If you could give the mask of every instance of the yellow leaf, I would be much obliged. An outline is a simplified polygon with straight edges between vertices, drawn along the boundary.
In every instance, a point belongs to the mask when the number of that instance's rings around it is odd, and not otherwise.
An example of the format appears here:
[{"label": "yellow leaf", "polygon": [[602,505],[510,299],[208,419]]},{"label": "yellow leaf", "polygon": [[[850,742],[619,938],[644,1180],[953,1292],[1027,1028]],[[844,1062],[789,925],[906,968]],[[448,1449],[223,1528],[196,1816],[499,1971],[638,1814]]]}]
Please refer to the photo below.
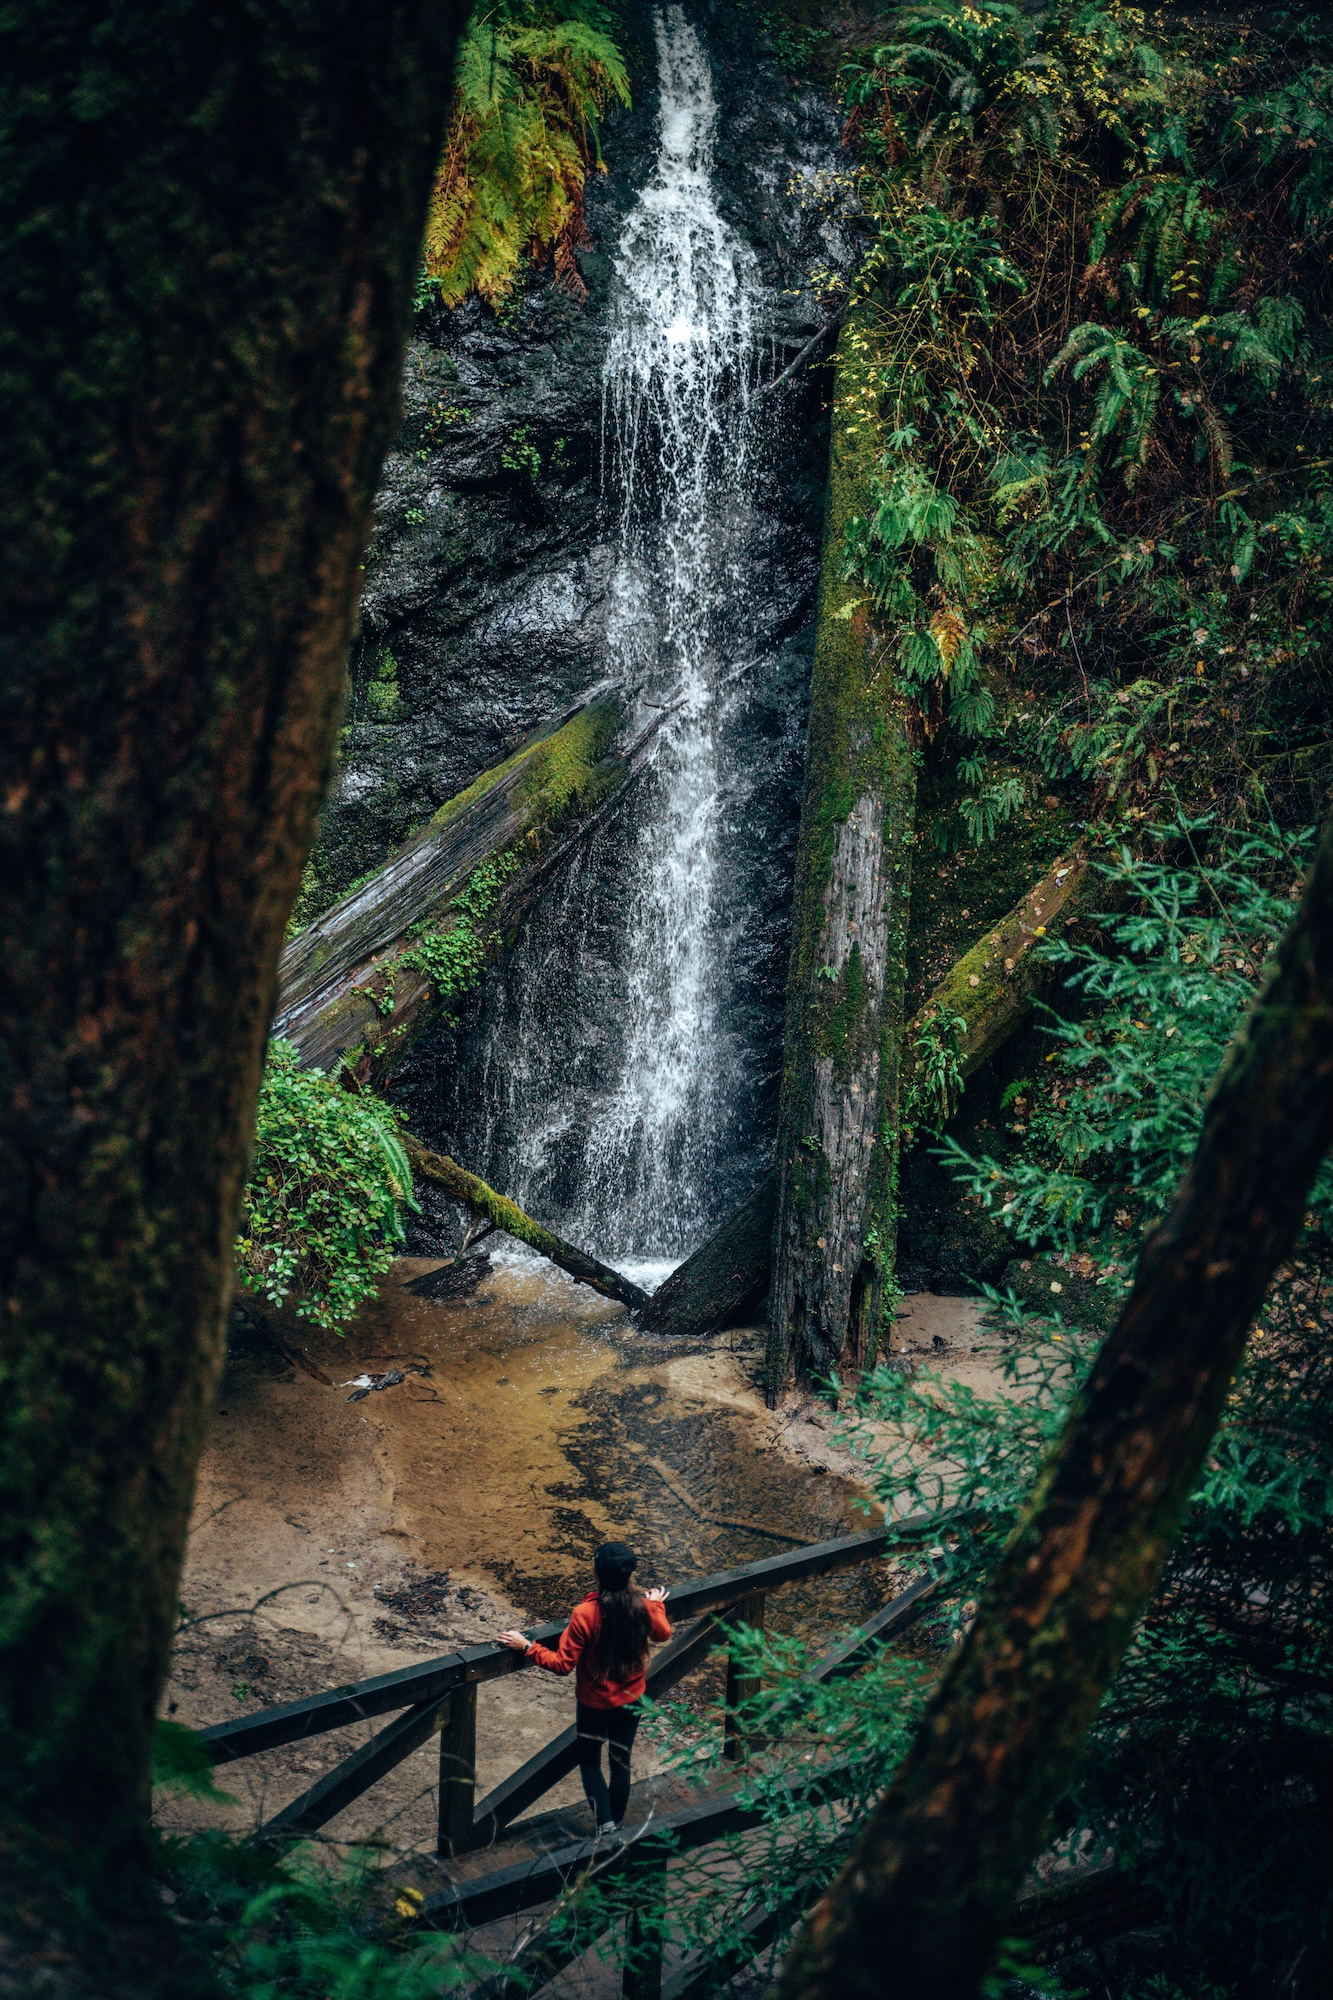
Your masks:
[{"label": "yellow leaf", "polygon": [[947,680],[957,659],[967,634],[967,627],[960,613],[951,607],[947,607],[935,613],[931,620],[929,629],[943,663],[943,677]]}]

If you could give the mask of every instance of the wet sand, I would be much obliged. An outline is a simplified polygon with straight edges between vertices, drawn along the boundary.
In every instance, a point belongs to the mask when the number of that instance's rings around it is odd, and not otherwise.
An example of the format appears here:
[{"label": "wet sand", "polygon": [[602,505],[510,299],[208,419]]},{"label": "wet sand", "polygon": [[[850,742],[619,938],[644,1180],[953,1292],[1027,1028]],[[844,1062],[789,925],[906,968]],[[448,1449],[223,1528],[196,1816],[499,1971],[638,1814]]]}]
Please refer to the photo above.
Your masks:
[{"label": "wet sand", "polygon": [[[186,1609],[169,1696],[177,1719],[198,1726],[492,1638],[504,1625],[562,1617],[587,1586],[589,1552],[601,1539],[628,1539],[640,1550],[642,1583],[682,1581],[866,1525],[869,1507],[851,1455],[831,1438],[833,1414],[807,1397],[769,1413],[755,1385],[763,1333],[741,1329],[704,1348],[640,1338],[620,1309],[544,1265],[497,1265],[474,1300],[437,1305],[402,1290],[429,1262],[401,1260],[345,1337],[319,1335],[287,1313],[273,1319],[281,1341],[326,1383],[255,1337],[231,1358],[203,1464],[181,1596]],[[478,1720],[478,1792],[507,1775],[571,1719],[571,1683],[530,1671],[481,1689]],[[221,1777],[238,1804],[227,1811],[178,1800],[163,1806],[164,1823],[254,1825],[304,1789],[371,1731],[366,1724],[231,1767]],[[433,1848],[435,1755],[428,1745],[330,1825],[336,1839],[382,1836],[416,1852]],[[893,1344],[978,1383],[995,1380],[995,1351],[979,1332],[975,1303],[922,1296],[902,1304]],[[889,1566],[877,1560],[852,1573],[783,1591],[769,1609],[774,1625],[816,1638],[863,1619],[893,1592]],[[724,1671],[717,1657],[682,1690],[703,1727],[714,1727]],[[403,1383],[352,1402],[349,1377],[408,1369]],[[572,1802],[582,1795],[572,1777],[546,1803]],[[650,1745],[636,1753],[636,1776],[653,1770]]]}]

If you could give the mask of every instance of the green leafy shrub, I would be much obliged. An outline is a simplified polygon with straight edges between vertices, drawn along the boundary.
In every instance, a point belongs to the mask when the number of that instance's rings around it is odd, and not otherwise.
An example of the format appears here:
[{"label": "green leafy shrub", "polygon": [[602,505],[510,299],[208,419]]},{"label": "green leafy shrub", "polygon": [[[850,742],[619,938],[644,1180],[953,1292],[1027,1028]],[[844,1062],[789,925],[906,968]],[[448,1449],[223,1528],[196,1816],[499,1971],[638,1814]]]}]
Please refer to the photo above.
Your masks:
[{"label": "green leafy shrub", "polygon": [[1188,810],[1300,823],[1333,770],[1324,718],[1332,700],[1327,471],[1333,460],[1333,371],[1327,294],[1329,29],[1315,17],[1262,29],[1215,20],[1176,31],[1169,17],[1066,3],[1050,7],[921,5],[897,15],[893,39],[848,55],[840,73],[874,241],[858,279],[880,356],[878,415],[887,435],[872,511],[849,524],[845,572],[866,585],[924,750],[921,795],[940,847],[987,840],[1018,811],[1017,781],[1057,783],[1084,820],[1122,833],[1178,796]]},{"label": "green leafy shrub", "polygon": [[474,871],[462,893],[452,901],[455,914],[444,929],[421,928],[397,963],[414,968],[429,980],[439,1000],[446,1004],[472,988],[479,976],[488,949],[488,936],[484,921],[497,904],[501,890],[520,865],[521,856],[514,851],[490,858]]},{"label": "green leafy shrub", "polygon": [[319,1070],[302,1070],[292,1045],[281,1040],[271,1043],[259,1100],[255,1155],[244,1197],[242,1233],[235,1249],[240,1280],[279,1305],[294,1292],[296,1313],[327,1329],[344,1324],[373,1292],[403,1242],[403,1210],[414,1207],[411,1170],[401,1141],[399,1113],[367,1092],[353,1093]]},{"label": "green leafy shrub", "polygon": [[[1048,1016],[1054,1043],[1024,1149],[1014,1160],[974,1159],[955,1141],[945,1141],[948,1154],[963,1168],[974,1193],[1022,1238],[1068,1252],[1095,1244],[1112,1259],[1123,1255],[1125,1214],[1153,1223],[1167,1208],[1199,1137],[1208,1086],[1290,918],[1313,828],[1285,838],[1274,830],[1222,836],[1205,862],[1190,855],[1207,847],[1210,823],[1180,820],[1152,836],[1165,858],[1136,857],[1126,849],[1100,870],[1117,899],[1131,904],[1100,915],[1104,944],[1073,943],[1064,938],[1036,947],[1039,956],[1065,969],[1065,989],[1094,1004],[1075,1021]],[[1326,1164],[1311,1196],[1311,1214],[1333,1223],[1333,1179]]]}]

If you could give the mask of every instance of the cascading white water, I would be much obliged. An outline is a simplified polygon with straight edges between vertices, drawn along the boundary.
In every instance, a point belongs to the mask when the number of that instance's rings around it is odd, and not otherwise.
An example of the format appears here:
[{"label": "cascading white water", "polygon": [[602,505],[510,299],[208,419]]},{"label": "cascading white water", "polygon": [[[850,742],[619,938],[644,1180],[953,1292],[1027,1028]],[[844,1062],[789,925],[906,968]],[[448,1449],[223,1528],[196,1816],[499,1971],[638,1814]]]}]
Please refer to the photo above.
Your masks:
[{"label": "cascading white water", "polygon": [[763,294],[755,256],[721,217],[712,172],[717,111],[705,48],[678,6],[654,15],[660,93],[655,168],[624,223],[616,250],[603,381],[603,489],[618,509],[617,552],[606,635],[609,672],[638,708],[627,734],[659,721],[652,764],[619,816],[575,854],[491,991],[475,1057],[457,1070],[452,1124],[459,1149],[530,1210],[621,1268],[668,1267],[714,1228],[756,1171],[754,1109],[763,1086],[755,1044],[755,910],[772,885],[756,878],[749,801],[773,754],[741,721],[758,654],[772,660],[750,617],[754,576],[772,541],[772,521],[755,502],[758,468],[751,386]]},{"label": "cascading white water", "polygon": [[748,384],[759,283],[754,257],[720,215],[711,178],[717,109],[706,54],[693,28],[675,6],[654,14],[660,90],[657,167],[626,222],[615,258],[613,329],[603,374],[608,454],[621,499],[621,551],[610,639],[627,684],[668,714],[655,750],[659,807],[643,827],[631,865],[636,888],[626,946],[626,1032],[619,1081],[594,1111],[586,1145],[581,1224],[588,1239],[640,1254],[681,1251],[709,1219],[700,1213],[697,1165],[712,1143],[727,1082],[727,1041],[717,1018],[716,929],[713,920],[719,802],[714,621],[733,593],[735,522],[744,488],[750,427]]}]

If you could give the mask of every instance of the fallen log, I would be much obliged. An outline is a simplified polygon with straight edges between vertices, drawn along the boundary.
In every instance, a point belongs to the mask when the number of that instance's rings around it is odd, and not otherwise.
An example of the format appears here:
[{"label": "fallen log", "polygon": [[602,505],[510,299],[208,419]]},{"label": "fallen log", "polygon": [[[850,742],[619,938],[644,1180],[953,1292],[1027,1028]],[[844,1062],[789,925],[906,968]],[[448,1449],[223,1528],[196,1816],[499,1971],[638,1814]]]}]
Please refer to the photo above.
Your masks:
[{"label": "fallen log", "polygon": [[900,1068],[903,1125],[940,1121],[954,1110],[962,1084],[1019,1026],[1035,1002],[1047,970],[1033,948],[1071,916],[1088,879],[1086,852],[1077,848],[1056,860],[1039,882],[950,969],[906,1028]]},{"label": "fallen log", "polygon": [[[1086,854],[1077,850],[1058,859],[1018,905],[957,961],[909,1023],[904,1033],[900,1075],[905,1129],[952,1109],[965,1080],[1022,1024],[1042,985],[1043,967],[1033,948],[1073,914],[1088,879]],[[637,1316],[640,1328],[648,1333],[704,1338],[758,1310],[769,1287],[778,1175],[771,1171],[719,1230],[671,1275]]]},{"label": "fallen log", "polygon": [[279,1003],[271,1032],[292,1042],[304,1067],[327,1068],[346,1055],[362,1081],[378,1080],[440,1009],[476,982],[566,851],[622,788],[646,737],[622,757],[611,753],[621,716],[619,698],[608,694],[543,727],[504,763],[484,773],[446,804],[393,857],[286,945],[279,965]]},{"label": "fallen log", "polygon": [[714,1235],[671,1274],[637,1315],[640,1330],[653,1334],[701,1338],[738,1323],[760,1306],[769,1287],[772,1237],[777,1191],[777,1176],[771,1171]]},{"label": "fallen log", "polygon": [[426,1147],[406,1133],[403,1142],[414,1174],[429,1180],[498,1229],[529,1245],[580,1282],[636,1311],[649,1304],[649,1295],[624,1277],[546,1229],[515,1204],[450,1158]]}]

